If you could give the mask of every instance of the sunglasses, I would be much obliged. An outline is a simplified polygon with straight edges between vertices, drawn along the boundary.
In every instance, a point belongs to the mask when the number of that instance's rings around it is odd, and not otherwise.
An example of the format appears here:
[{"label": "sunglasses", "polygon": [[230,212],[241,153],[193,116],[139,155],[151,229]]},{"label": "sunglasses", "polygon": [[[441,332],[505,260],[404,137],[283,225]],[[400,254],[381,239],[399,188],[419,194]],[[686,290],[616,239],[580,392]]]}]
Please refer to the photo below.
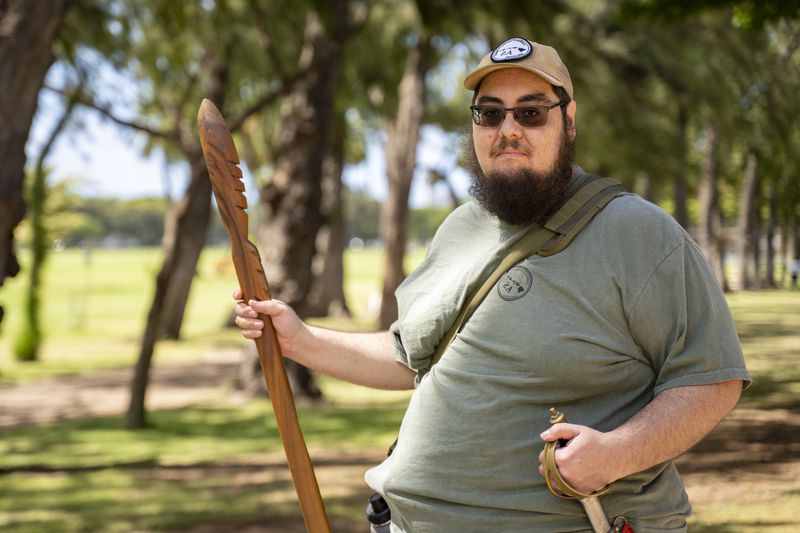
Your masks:
[{"label": "sunglasses", "polygon": [[543,126],[547,123],[548,111],[556,107],[560,107],[570,103],[567,101],[561,101],[553,104],[537,105],[528,105],[511,108],[505,108],[493,105],[470,105],[473,121],[476,125],[495,128],[500,126],[505,119],[506,113],[511,112],[516,122],[526,128]]}]

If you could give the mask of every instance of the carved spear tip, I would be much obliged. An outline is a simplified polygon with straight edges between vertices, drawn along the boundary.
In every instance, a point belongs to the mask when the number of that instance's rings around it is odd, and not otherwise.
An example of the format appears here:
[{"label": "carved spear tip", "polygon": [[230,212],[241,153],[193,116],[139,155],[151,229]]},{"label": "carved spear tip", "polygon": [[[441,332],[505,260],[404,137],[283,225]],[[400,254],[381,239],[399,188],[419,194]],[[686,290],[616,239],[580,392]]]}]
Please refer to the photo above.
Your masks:
[{"label": "carved spear tip", "polygon": [[[213,145],[222,148],[224,157],[231,163],[236,164],[240,162],[237,151],[229,131],[220,112],[213,102],[208,99],[203,99],[199,108],[197,121],[201,144],[206,157],[208,156],[206,147]],[[215,142],[209,142],[214,137]],[[239,170],[239,178],[242,174]]]},{"label": "carved spear tip", "polygon": [[204,98],[201,103],[198,114],[198,121],[202,120],[206,120],[224,122],[222,118],[221,114],[218,109],[212,101],[206,98]]}]

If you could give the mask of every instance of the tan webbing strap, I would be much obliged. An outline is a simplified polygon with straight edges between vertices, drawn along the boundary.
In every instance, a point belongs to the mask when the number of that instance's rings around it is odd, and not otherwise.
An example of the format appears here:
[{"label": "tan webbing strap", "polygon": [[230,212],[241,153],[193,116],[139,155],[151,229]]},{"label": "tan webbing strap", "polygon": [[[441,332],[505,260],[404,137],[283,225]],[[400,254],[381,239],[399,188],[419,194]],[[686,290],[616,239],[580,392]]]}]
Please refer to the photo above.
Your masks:
[{"label": "tan webbing strap", "polygon": [[620,185],[617,181],[610,178],[599,178],[591,176],[586,176],[588,183],[585,184],[546,222],[545,227],[553,231],[560,232],[559,228],[569,222],[574,215],[579,210],[592,198],[604,189],[611,186]]},{"label": "tan webbing strap", "polygon": [[[439,344],[431,359],[431,366],[437,362],[450,345],[463,325],[468,320],[502,275],[520,261],[537,253],[544,256],[550,256],[563,250],[588,222],[606,205],[615,197],[624,192],[624,188],[613,179],[587,175],[578,185],[579,189],[548,221],[544,227],[535,224],[517,241],[513,244],[505,258],[485,281],[469,298],[450,329]],[[420,377],[428,371],[420,371]]]},{"label": "tan webbing strap", "polygon": [[[581,206],[575,211],[570,219],[565,222],[556,230],[558,234],[552,238],[537,251],[540,256],[547,257],[555,254],[566,248],[570,242],[574,239],[584,226],[588,224],[597,213],[601,210],[612,200],[626,190],[620,183],[614,182],[607,185],[593,196],[584,198]],[[587,187],[577,193],[581,195],[590,192]]]}]

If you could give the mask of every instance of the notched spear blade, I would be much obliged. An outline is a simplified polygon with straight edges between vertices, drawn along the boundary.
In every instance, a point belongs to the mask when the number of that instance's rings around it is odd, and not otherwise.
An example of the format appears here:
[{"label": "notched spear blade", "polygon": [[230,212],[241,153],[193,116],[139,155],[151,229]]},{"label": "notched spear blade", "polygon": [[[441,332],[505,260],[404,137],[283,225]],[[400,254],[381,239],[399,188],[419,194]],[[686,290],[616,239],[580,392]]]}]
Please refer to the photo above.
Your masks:
[{"label": "notched spear blade", "polygon": [[200,105],[197,121],[201,145],[206,161],[209,174],[218,203],[238,207],[234,211],[225,213],[220,210],[225,224],[234,224],[240,232],[247,234],[248,219],[245,210],[247,206],[247,201],[244,195],[245,188],[242,178],[242,172],[238,165],[240,161],[231,135],[220,112],[210,100],[204,99]]},{"label": "notched spear blade", "polygon": [[245,299],[254,298],[262,300],[270,299],[270,291],[264,274],[258,249],[246,237],[248,230],[247,201],[244,195],[245,186],[242,180],[242,171],[237,165],[239,159],[230,133],[221,114],[211,101],[204,99],[198,113],[198,127],[202,147],[222,221],[228,230],[231,240],[235,267]]}]

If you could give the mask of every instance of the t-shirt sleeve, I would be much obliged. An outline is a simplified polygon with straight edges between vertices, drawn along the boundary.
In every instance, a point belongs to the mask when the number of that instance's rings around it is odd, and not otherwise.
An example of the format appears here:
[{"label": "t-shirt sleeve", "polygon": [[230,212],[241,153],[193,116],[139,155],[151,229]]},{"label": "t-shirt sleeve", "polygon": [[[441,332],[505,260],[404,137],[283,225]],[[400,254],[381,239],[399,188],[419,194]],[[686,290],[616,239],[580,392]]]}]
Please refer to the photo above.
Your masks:
[{"label": "t-shirt sleeve", "polygon": [[409,359],[404,346],[403,345],[400,330],[400,321],[397,320],[390,325],[389,331],[391,335],[391,340],[394,348],[395,356],[395,360],[409,368]]},{"label": "t-shirt sleeve", "polygon": [[674,387],[701,385],[731,380],[742,380],[749,386],[750,377],[747,371],[732,316],[718,282],[698,246],[687,236],[657,265],[639,293],[628,315],[629,326],[635,342],[641,347],[656,372],[655,393]]}]

